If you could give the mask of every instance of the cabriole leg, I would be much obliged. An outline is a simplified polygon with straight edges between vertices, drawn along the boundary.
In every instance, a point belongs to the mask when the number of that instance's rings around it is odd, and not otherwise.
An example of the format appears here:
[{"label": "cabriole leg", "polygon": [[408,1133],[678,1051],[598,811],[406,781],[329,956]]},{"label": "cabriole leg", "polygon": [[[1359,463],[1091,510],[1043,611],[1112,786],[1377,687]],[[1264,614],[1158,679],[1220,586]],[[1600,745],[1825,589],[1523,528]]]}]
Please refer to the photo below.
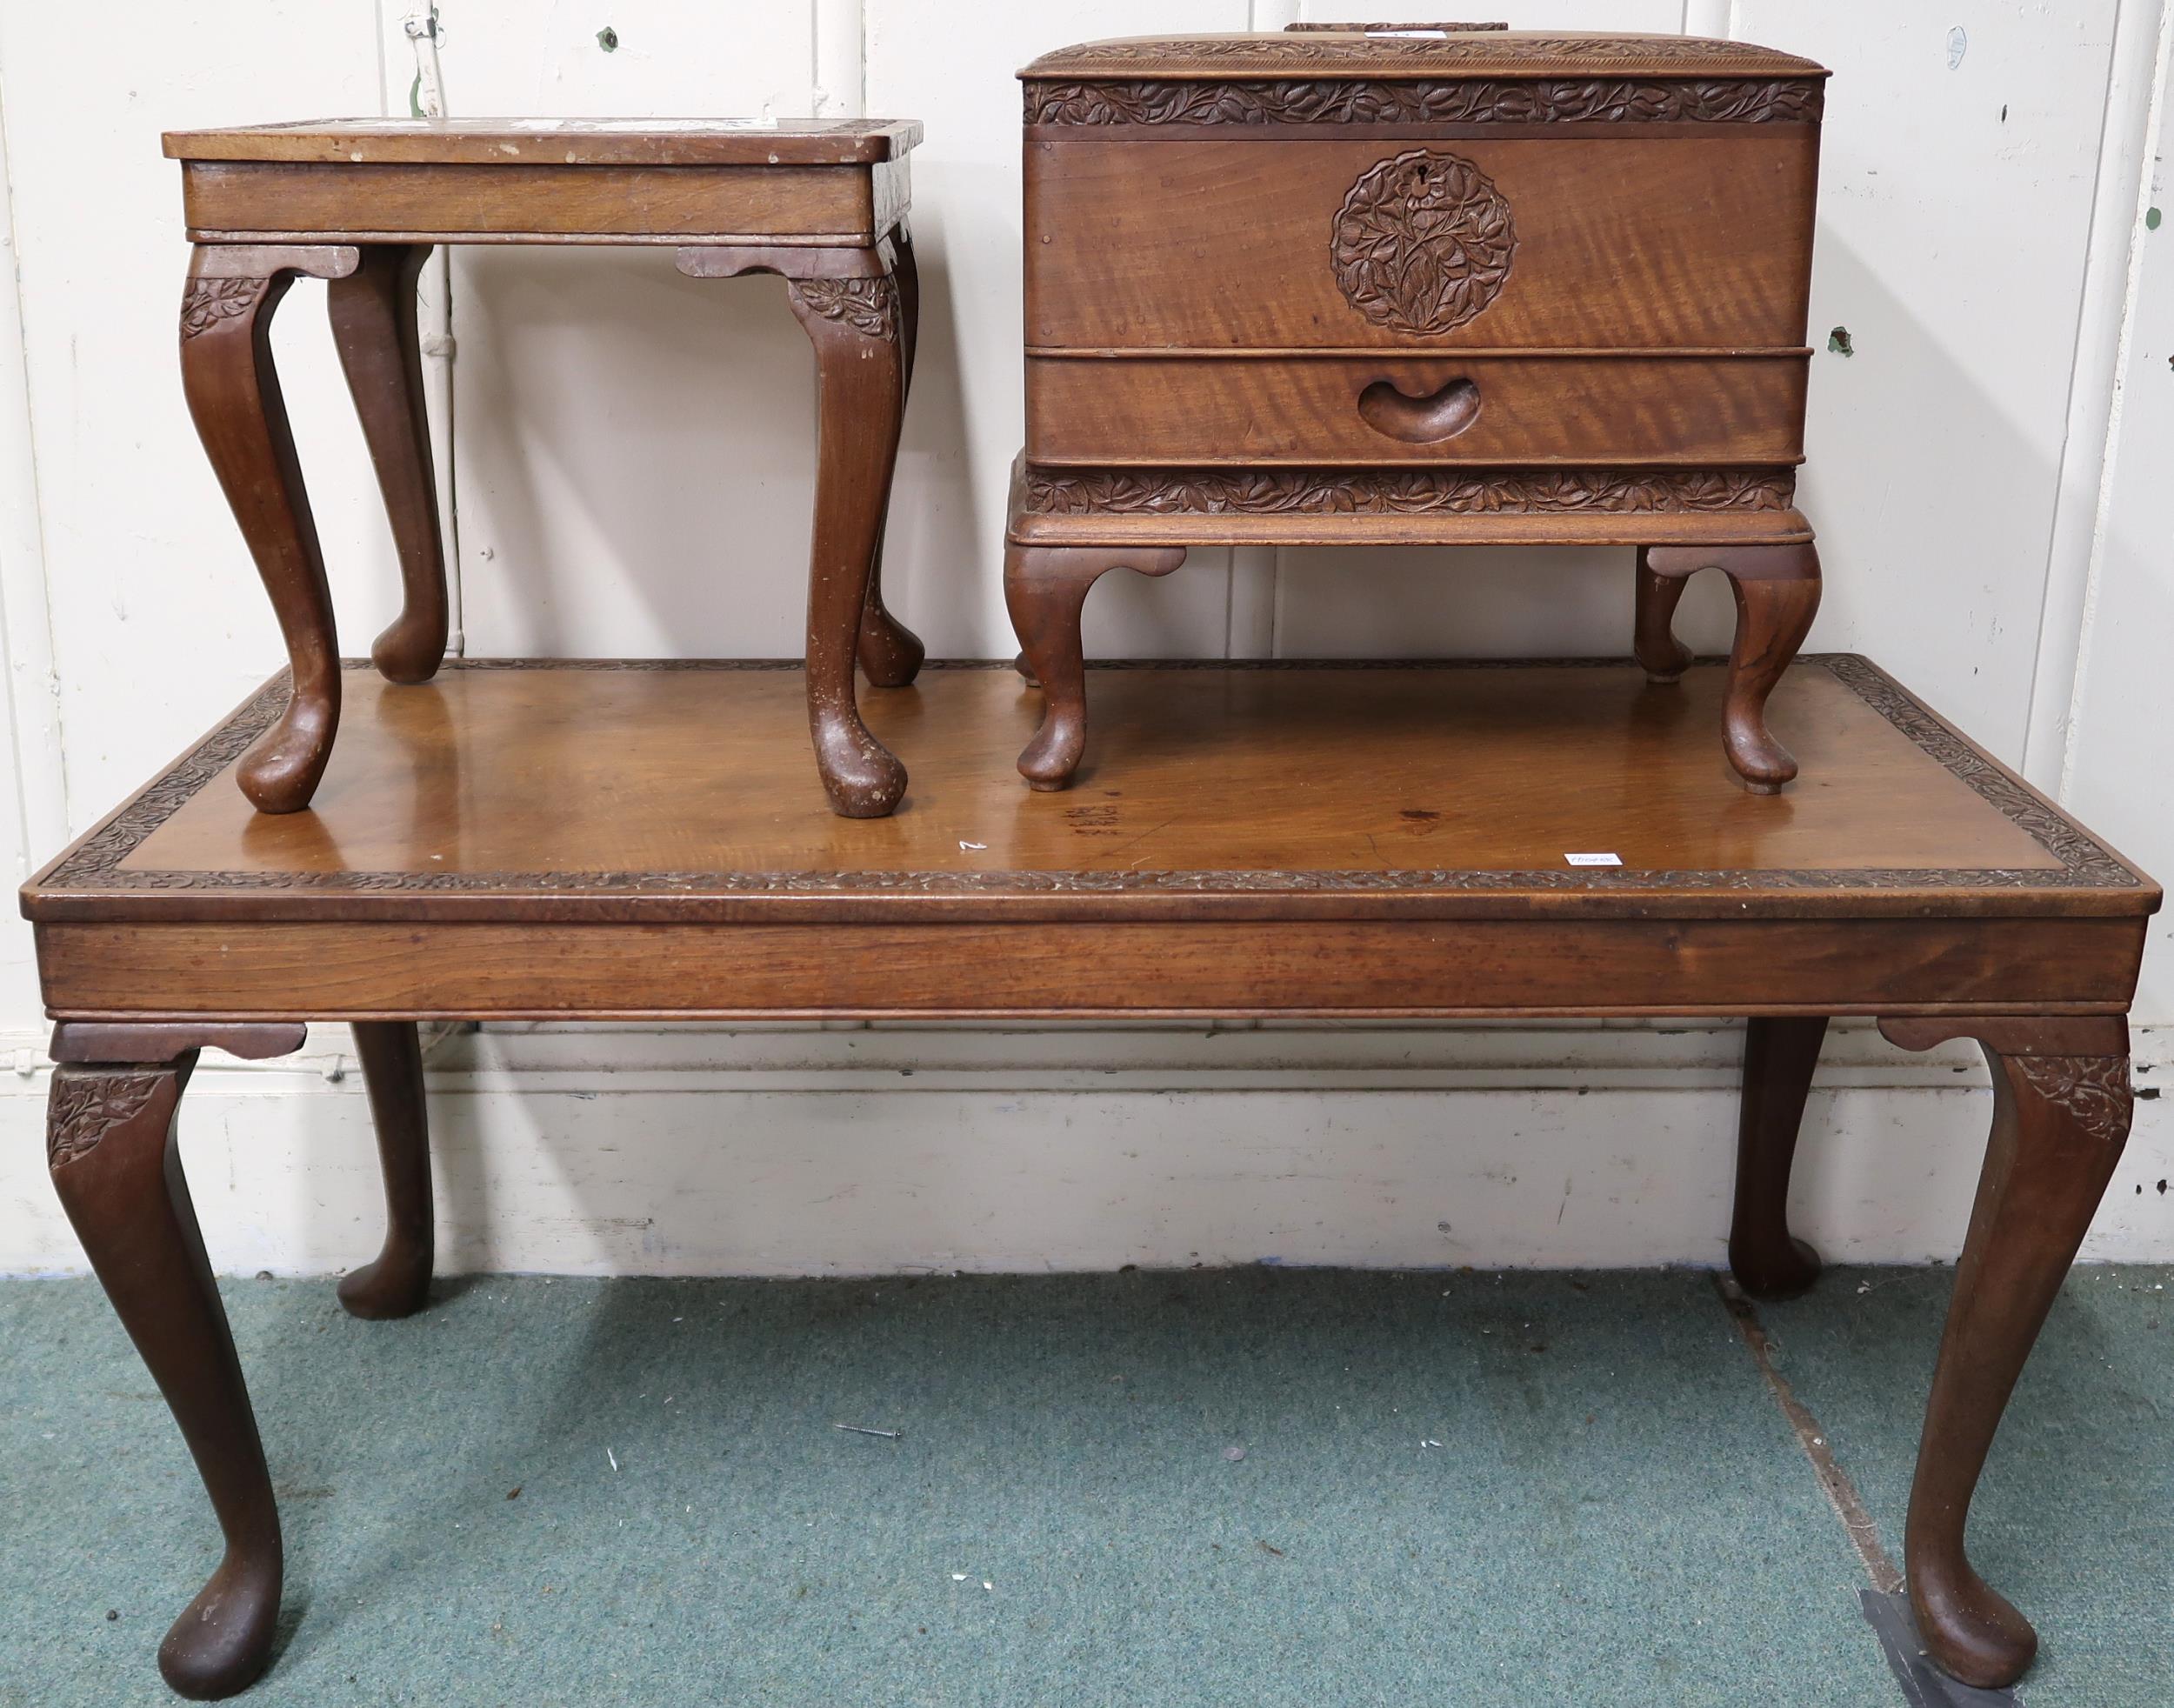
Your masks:
[{"label": "cabriole leg", "polygon": [[[923,642],[887,610],[883,597],[882,572],[889,504],[887,492],[858,635],[857,653],[860,666],[873,685],[898,688],[912,683],[926,655]],[[909,231],[902,223],[895,233],[895,274],[898,290],[901,373],[899,404],[901,424],[911,384],[917,335],[919,297],[917,267]]]},{"label": "cabriole leg", "polygon": [[895,237],[860,249],[777,244],[692,245],[678,250],[676,264],[689,277],[714,278],[769,271],[785,277],[790,305],[815,346],[819,377],[820,430],[805,658],[809,713],[819,773],[834,811],[844,817],[873,817],[891,813],[905,791],[905,768],[866,730],[854,695],[857,658],[880,685],[903,685],[919,667],[920,643],[888,617],[873,590],[903,418],[905,375],[917,310],[917,284],[909,241],[902,227]]},{"label": "cabriole leg", "polygon": [[1634,613],[1634,656],[1651,683],[1661,684],[1675,683],[1693,660],[1693,653],[1676,637],[1671,624],[1686,584],[1686,577],[1657,575],[1650,565],[1650,548],[1640,548],[1637,557]]},{"label": "cabriole leg", "polygon": [[1731,1270],[1742,1290],[1756,1298],[1777,1299],[1794,1297],[1808,1290],[1820,1272],[1820,1260],[1811,1247],[1789,1232],[1787,1210],[1791,1170],[1809,1089],[1828,1023],[1824,1017],[1751,1017],[1746,1029],[1734,1211],[1728,1248]]},{"label": "cabriole leg", "polygon": [[414,1022],[356,1022],[352,1028],[370,1104],[384,1179],[388,1229],[378,1257],[350,1272],[338,1283],[337,1296],[350,1313],[360,1318],[383,1319],[410,1316],[426,1303],[433,1262],[433,1210],[424,1084],[418,1029]]},{"label": "cabriole leg", "polygon": [[2131,1116],[2127,1024],[2121,1017],[2077,1019],[1950,1018],[1882,1022],[1884,1035],[1906,1049],[1924,1049],[1957,1036],[1976,1038],[1989,1062],[1995,1098],[1991,1132],[1931,1385],[1904,1534],[1911,1607],[1928,1651],[1957,1679],[1987,1689],[2014,1682],[2035,1658],[2037,1637],[2029,1621],[1977,1574],[1964,1550],[1969,1507],[2006,1404],[2124,1148]]},{"label": "cabriole leg", "polygon": [[317,537],[281,395],[269,337],[273,312],[298,270],[339,277],[359,264],[354,248],[270,249],[198,245],[194,253],[181,318],[181,363],[184,391],[195,425],[260,572],[286,643],[292,674],[291,699],[280,718],[239,764],[237,776],[245,795],[262,811],[287,813],[307,806],[323,773],[336,733],[340,702],[339,661],[330,601]]},{"label": "cabriole leg", "polygon": [[892,811],[905,791],[906,770],[864,727],[855,697],[854,666],[899,437],[903,391],[898,284],[886,273],[870,277],[788,278],[791,304],[815,345],[819,371],[820,443],[808,609],[806,674],[809,714],[819,771],[834,811],[850,817],[884,817]]},{"label": "cabriole leg", "polygon": [[[1711,548],[1651,547],[1643,554],[1641,571],[1642,617],[1659,616],[1660,597],[1645,595],[1646,577],[1685,578],[1701,567],[1718,567],[1729,577],[1737,609],[1736,631],[1729,663],[1724,717],[1724,751],[1747,789],[1755,793],[1776,793],[1798,773],[1797,761],[1765,726],[1764,710],[1771,693],[1797,655],[1817,612],[1822,588],[1819,559],[1813,545],[1807,544]],[[1668,634],[1666,648],[1656,641],[1648,653],[1646,628],[1641,624],[1639,659],[1650,671],[1683,651]]]},{"label": "cabriole leg", "polygon": [[[142,1029],[143,1059],[84,1061],[65,1026],[57,1035],[48,1121],[49,1164],[57,1192],[116,1311],[167,1401],[204,1483],[226,1541],[218,1568],[170,1631],[158,1651],[160,1671],[175,1691],[198,1699],[228,1696],[255,1680],[268,1661],[283,1574],[281,1529],[258,1431],[181,1166],[175,1135],[176,1110],[206,1036],[184,1046],[170,1029]],[[277,1055],[299,1045],[301,1028],[239,1028],[229,1044],[248,1054]],[[131,1043],[127,1027],[106,1027],[83,1045],[105,1052]]]},{"label": "cabriole leg", "polygon": [[443,661],[450,630],[443,544],[427,417],[417,315],[417,283],[431,248],[423,244],[377,244],[363,248],[357,270],[329,286],[328,312],[340,359],[378,478],[401,565],[404,601],[399,617],[378,636],[372,648],[373,663],[388,679],[406,684],[432,677]]},{"label": "cabriole leg", "polygon": [[1180,567],[1186,554],[1183,547],[1042,547],[1013,543],[1007,544],[1004,582],[1007,607],[1022,647],[1019,671],[1030,684],[1039,684],[1046,697],[1042,724],[1017,761],[1018,770],[1035,791],[1059,791],[1068,785],[1084,754],[1086,734],[1082,617],[1087,591],[1102,575],[1120,566],[1159,577]]}]

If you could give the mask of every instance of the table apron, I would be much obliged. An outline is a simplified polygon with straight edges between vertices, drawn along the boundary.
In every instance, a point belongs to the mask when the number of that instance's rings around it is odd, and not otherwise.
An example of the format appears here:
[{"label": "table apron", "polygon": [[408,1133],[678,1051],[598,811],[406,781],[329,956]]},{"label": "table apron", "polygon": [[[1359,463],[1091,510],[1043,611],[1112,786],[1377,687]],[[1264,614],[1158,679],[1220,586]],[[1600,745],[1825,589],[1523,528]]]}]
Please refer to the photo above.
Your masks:
[{"label": "table apron", "polygon": [[866,165],[606,167],[538,163],[518,166],[190,163],[184,167],[184,207],[188,228],[199,237],[273,234],[282,242],[410,236],[447,241],[670,242],[730,233],[743,238],[871,243],[903,215],[908,197],[904,162]]},{"label": "table apron", "polygon": [[1388,1016],[2124,1011],[2132,997],[2144,940],[2144,919],[1966,919],[1574,921],[1327,920],[1153,923],[823,924],[43,924],[36,930],[45,1000],[57,1017],[363,1017]]}]

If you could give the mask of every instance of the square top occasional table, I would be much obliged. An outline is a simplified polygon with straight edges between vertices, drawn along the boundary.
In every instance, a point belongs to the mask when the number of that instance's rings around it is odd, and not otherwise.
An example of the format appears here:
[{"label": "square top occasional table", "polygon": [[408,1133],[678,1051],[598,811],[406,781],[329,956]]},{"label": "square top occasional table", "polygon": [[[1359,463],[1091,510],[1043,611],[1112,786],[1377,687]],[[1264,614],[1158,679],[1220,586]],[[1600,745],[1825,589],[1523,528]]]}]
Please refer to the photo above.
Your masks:
[{"label": "square top occasional table", "polygon": [[272,1057],[298,1046],[308,1018],[353,1022],[378,1124],[391,1225],[382,1254],[341,1284],[351,1311],[397,1316],[423,1304],[432,1244],[418,1018],[1750,1016],[1730,1261],[1753,1292],[1801,1290],[1818,1267],[1784,1218],[1797,1124],[1829,1016],[1871,1016],[1905,1049],[1967,1036],[1984,1046],[1996,1092],[1991,1141],[1932,1386],[1905,1538],[1909,1581],[1923,1638],[1944,1665],[1979,1685],[2012,1680],[2034,1653],[2031,1626],[1976,1574],[1964,1551],[1966,1511],[2007,1398],[2123,1150],[2131,1114],[2126,1019],[2157,886],[1864,659],[1807,657],[1776,688],[1771,711],[1815,779],[1784,800],[1747,797],[1711,743],[1728,672],[1699,665],[1663,696],[1630,664],[1099,669],[1102,737],[1071,796],[1019,791],[1008,762],[1040,714],[1037,697],[1004,668],[933,667],[913,690],[870,692],[875,729],[917,744],[917,811],[878,825],[844,822],[791,788],[804,684],[790,667],[464,663],[410,688],[346,664],[351,718],[308,815],[261,817],[227,784],[289,703],[277,677],[23,889],[55,1034],[49,1152],[58,1196],[189,1441],[225,1533],[226,1558],[161,1650],[166,1678],[193,1695],[231,1692],[266,1665],[280,1598],[281,1534],[265,1459],[176,1151],[172,1118],[201,1047]]},{"label": "square top occasional table", "polygon": [[889,814],[904,792],[905,770],[868,731],[855,705],[855,659],[877,684],[910,683],[924,656],[920,642],[885,611],[879,586],[884,522],[914,353],[919,287],[908,229],[908,153],[921,139],[918,123],[807,120],[344,119],[167,133],[165,154],[180,161],[192,257],[180,321],[183,377],[193,418],[265,584],[287,644],[293,681],[290,703],[236,774],[242,790],[262,811],[292,812],[310,804],[339,724],[341,672],[325,571],[273,364],[269,330],[277,304],[298,274],[326,278],[334,336],[390,514],[404,580],[404,610],[372,649],[379,671],[397,684],[426,681],[442,663],[449,637],[443,558],[425,412],[414,285],[431,246],[445,243],[670,246],[690,277],[779,273],[818,359],[821,419],[806,639],[808,711],[819,774],[835,811],[857,817]]}]

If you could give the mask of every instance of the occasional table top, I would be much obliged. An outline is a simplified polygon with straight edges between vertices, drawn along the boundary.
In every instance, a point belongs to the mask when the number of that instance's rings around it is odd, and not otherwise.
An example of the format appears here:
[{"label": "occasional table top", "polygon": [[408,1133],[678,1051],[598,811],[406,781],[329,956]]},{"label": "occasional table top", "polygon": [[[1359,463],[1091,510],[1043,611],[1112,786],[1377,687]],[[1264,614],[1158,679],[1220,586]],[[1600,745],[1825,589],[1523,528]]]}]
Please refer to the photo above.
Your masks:
[{"label": "occasional table top", "polygon": [[166,132],[163,140],[166,157],[186,161],[350,163],[629,166],[867,164],[901,157],[921,142],[918,121],[718,118],[478,118],[447,119],[352,118],[312,120]]},{"label": "occasional table top", "polygon": [[1780,797],[1752,797],[1735,783],[1716,738],[1724,671],[1701,665],[1670,688],[1617,664],[1103,667],[1090,671],[1094,731],[1076,786],[1056,795],[1026,791],[1011,763],[1038,717],[1041,696],[1000,666],[930,666],[912,689],[866,692],[868,723],[912,768],[911,790],[895,817],[858,822],[835,817],[806,773],[804,705],[797,666],[465,661],[424,686],[395,686],[350,664],[342,737],[310,812],[260,816],[235,788],[231,767],[284,704],[284,677],[274,678],[197,746],[24,888],[24,911],[37,920],[777,920],[1424,917],[1766,918],[2144,916],[2160,901],[2153,884],[1859,657],[1806,657],[1774,693],[1769,720],[1803,762],[1802,778]]}]

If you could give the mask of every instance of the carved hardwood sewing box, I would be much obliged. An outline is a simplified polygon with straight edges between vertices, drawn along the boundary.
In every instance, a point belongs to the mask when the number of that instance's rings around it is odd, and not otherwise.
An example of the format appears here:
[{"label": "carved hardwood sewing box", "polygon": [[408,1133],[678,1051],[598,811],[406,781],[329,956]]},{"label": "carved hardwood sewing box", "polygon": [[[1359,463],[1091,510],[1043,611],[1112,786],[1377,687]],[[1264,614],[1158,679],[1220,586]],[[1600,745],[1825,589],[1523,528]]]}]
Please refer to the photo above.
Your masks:
[{"label": "carved hardwood sewing box", "polygon": [[1764,702],[1809,630],[1821,588],[1811,528],[1794,504],[1805,408],[1809,289],[1824,69],[1807,60],[1737,42],[1680,37],[1529,35],[1496,26],[1380,24],[1100,42],[1050,53],[1024,68],[1025,446],[1012,497],[1004,584],[1027,671],[1045,688],[1045,717],[1019,768],[1036,788],[1064,788],[1085,746],[1079,613],[1089,585],[1114,566],[1166,575],[1197,545],[1549,544],[1637,546],[1636,656],[1652,678],[1671,682],[1689,660],[1670,626],[1685,577],[1711,565],[1729,575],[1738,613],[1724,720],[1726,755],[1750,790],[1771,793],[1797,775],[1797,761],[1765,729]]}]

